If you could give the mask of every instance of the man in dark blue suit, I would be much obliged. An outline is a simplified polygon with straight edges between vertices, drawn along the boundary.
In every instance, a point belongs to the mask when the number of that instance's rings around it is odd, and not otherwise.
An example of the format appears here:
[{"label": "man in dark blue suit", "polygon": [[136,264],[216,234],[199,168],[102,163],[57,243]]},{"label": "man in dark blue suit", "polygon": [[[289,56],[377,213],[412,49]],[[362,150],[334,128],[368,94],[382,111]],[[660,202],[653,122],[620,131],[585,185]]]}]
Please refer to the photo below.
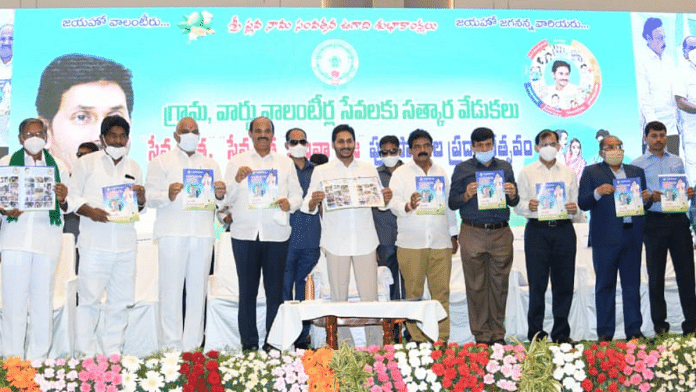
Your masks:
[{"label": "man in dark blue suit", "polygon": [[623,296],[623,306],[625,330],[628,339],[644,337],[641,332],[642,318],[640,308],[640,276],[642,241],[644,224],[644,216],[617,217],[614,198],[613,179],[632,178],[640,178],[640,198],[645,210],[651,205],[650,193],[647,189],[645,175],[643,169],[636,166],[622,164],[624,155],[622,143],[617,136],[609,136],[600,141],[600,152],[603,162],[586,167],[580,180],[578,202],[580,209],[591,212],[590,227],[592,242],[593,261],[596,277],[595,298],[597,322],[597,332],[600,341],[612,341],[615,330],[615,303],[617,270],[620,274]]}]

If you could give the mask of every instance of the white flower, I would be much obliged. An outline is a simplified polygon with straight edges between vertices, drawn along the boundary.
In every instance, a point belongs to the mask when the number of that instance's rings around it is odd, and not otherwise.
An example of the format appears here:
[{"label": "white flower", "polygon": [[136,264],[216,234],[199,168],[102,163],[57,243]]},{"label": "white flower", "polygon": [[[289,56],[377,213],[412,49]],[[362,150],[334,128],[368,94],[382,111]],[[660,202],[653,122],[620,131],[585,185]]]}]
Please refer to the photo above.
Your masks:
[{"label": "white flower", "polygon": [[426,378],[426,382],[433,384],[437,380],[437,376],[432,370],[428,369],[427,372]]},{"label": "white flower", "polygon": [[410,382],[406,385],[407,387],[408,392],[417,392],[418,390],[418,384],[411,382]]},{"label": "white flower", "polygon": [[161,360],[162,365],[170,365],[177,366],[180,364],[181,354],[180,352],[166,352]]},{"label": "white flower", "polygon": [[560,346],[561,351],[567,353],[571,351],[573,347],[571,344],[567,343],[562,343]]},{"label": "white flower", "polygon": [[123,368],[133,373],[139,370],[141,363],[142,363],[140,359],[134,356],[124,356],[121,360],[121,364]]},{"label": "white flower", "polygon": [[136,380],[137,378],[135,374],[128,372],[124,372],[121,374],[122,378],[122,384],[125,392],[133,392],[137,389],[137,384]]},{"label": "white flower", "polygon": [[164,365],[161,370],[161,371],[164,376],[165,383],[166,382],[172,382],[176,381],[179,377],[179,368],[176,366],[168,365]]},{"label": "white flower", "polygon": [[419,367],[415,370],[414,375],[418,380],[423,380],[426,376],[426,372],[425,368],[421,367]]},{"label": "white flower", "polygon": [[156,369],[159,365],[159,360],[154,358],[153,359],[149,359],[145,362],[146,368],[151,369]]},{"label": "white flower", "polygon": [[573,376],[578,382],[582,382],[586,377],[584,370],[580,369],[576,369],[576,370],[573,375]]},{"label": "white flower", "polygon": [[411,350],[416,349],[418,346],[419,345],[415,342],[408,342],[405,346],[406,349]]},{"label": "white flower", "polygon": [[409,363],[411,367],[418,367],[421,365],[420,360],[417,356],[411,356],[409,359]]},{"label": "white flower", "polygon": [[162,376],[158,372],[152,371],[147,371],[145,379],[140,379],[140,384],[141,388],[147,392],[158,392],[162,389],[164,385],[164,381]]},{"label": "white flower", "polygon": [[565,373],[564,372],[562,368],[556,367],[553,374],[554,379],[561,381],[563,378]]}]

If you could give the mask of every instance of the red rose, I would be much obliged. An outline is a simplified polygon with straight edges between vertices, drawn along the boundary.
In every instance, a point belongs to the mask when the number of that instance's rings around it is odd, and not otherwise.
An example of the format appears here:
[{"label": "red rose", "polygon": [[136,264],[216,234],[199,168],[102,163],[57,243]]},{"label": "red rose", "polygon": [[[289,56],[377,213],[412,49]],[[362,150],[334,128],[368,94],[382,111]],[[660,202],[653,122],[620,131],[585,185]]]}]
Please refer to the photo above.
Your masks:
[{"label": "red rose", "polygon": [[202,375],[204,373],[204,369],[202,364],[195,364],[193,367],[192,374],[196,376]]},{"label": "red rose", "polygon": [[608,392],[617,392],[619,391],[618,387],[616,383],[612,382],[609,386],[608,388]]},{"label": "red rose", "polygon": [[610,367],[611,369],[611,364],[608,362],[601,362],[600,366],[603,371],[607,371]]},{"label": "red rose", "polygon": [[197,352],[193,354],[193,361],[197,363],[203,363],[205,359],[205,357],[201,352]]},{"label": "red rose", "polygon": [[623,375],[620,375],[618,378],[618,382],[622,384],[625,383],[626,379],[627,378]]},{"label": "red rose", "polygon": [[182,358],[186,361],[192,361],[193,359],[193,354],[190,352],[186,352],[182,354]]},{"label": "red rose", "polygon": [[462,365],[461,365],[457,367],[457,370],[460,375],[464,376],[469,374],[469,370],[466,366]]},{"label": "red rose", "polygon": [[183,392],[195,392],[193,386],[189,384],[183,386]]},{"label": "red rose", "polygon": [[182,364],[181,364],[179,372],[182,374],[186,374],[189,373],[190,369],[190,365],[188,363],[184,363]]},{"label": "red rose", "polygon": [[205,355],[210,358],[217,359],[219,355],[219,352],[212,350]]},{"label": "red rose", "polygon": [[450,357],[445,357],[443,361],[444,366],[448,367],[452,367],[453,366],[455,362],[454,358]]},{"label": "red rose", "polygon": [[215,371],[211,371],[208,375],[207,380],[210,384],[215,385],[219,385],[221,382],[221,378],[219,373]]},{"label": "red rose", "polygon": [[222,385],[214,385],[212,386],[211,387],[211,392],[224,392],[225,389],[224,388]]},{"label": "red rose", "polygon": [[445,374],[444,374],[446,379],[450,379],[450,380],[454,379],[457,375],[456,371],[452,368],[449,368],[445,370]]},{"label": "red rose", "polygon": [[432,365],[431,370],[438,376],[442,376],[444,373],[444,367],[442,364],[436,363]]},{"label": "red rose", "polygon": [[590,374],[592,376],[596,376],[598,373],[597,369],[594,367],[590,367],[588,370],[588,374]]},{"label": "red rose", "polygon": [[618,375],[618,370],[614,367],[613,367],[609,369],[608,372],[609,377],[614,378],[616,378]]},{"label": "red rose", "polygon": [[450,388],[452,384],[452,381],[449,379],[445,378],[442,382],[443,387],[446,389]]},{"label": "red rose", "polygon": [[582,388],[587,392],[590,392],[592,389],[593,385],[591,381],[591,380],[586,378],[581,384]]},{"label": "red rose", "polygon": [[606,376],[606,375],[602,373],[603,374],[599,374],[597,378],[597,382],[600,384],[605,382],[607,377]]},{"label": "red rose", "polygon": [[437,360],[441,358],[442,356],[442,352],[438,350],[431,352],[431,358],[435,360]]},{"label": "red rose", "polygon": [[213,371],[218,369],[218,362],[214,360],[208,360],[206,363],[206,369],[210,371]]}]

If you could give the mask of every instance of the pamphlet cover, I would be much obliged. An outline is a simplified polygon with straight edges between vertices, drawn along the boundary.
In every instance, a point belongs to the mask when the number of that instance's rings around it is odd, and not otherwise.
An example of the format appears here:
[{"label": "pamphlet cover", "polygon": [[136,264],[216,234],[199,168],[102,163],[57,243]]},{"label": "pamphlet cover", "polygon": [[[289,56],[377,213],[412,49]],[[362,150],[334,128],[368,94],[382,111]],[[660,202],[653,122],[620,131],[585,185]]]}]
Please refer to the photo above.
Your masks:
[{"label": "pamphlet cover", "polygon": [[658,176],[659,185],[662,193],[661,198],[661,207],[663,212],[687,212],[689,209],[689,199],[686,192],[688,185],[686,174],[666,174]]},{"label": "pamphlet cover", "polygon": [[640,178],[634,177],[635,178],[615,179],[612,181],[615,189],[614,196],[616,212],[617,217],[633,216],[644,215],[644,208],[641,195]]},{"label": "pamphlet cover", "polygon": [[325,194],[325,198],[324,202],[326,211],[330,211],[339,209],[371,207],[382,207],[385,205],[381,189],[381,185],[378,177],[372,177],[346,178],[322,181],[321,185]]},{"label": "pamphlet cover", "polygon": [[537,201],[539,201],[538,210],[538,221],[559,220],[568,219],[568,213],[565,207],[567,200],[566,190],[564,182],[560,181],[561,182],[549,182],[536,184]]},{"label": "pamphlet cover", "polygon": [[444,203],[445,197],[445,180],[443,176],[416,176],[416,190],[421,196],[420,202],[416,210],[416,214],[421,215],[444,215],[447,208]]},{"label": "pamphlet cover", "polygon": [[102,188],[104,208],[109,214],[108,220],[112,222],[121,223],[131,223],[139,220],[139,216],[137,202],[137,197],[133,188],[134,184],[130,183],[104,187]]},{"label": "pamphlet cover", "polygon": [[248,193],[249,209],[263,209],[278,208],[277,202],[278,198],[278,177],[276,169],[271,169],[267,170],[254,170],[248,177]]},{"label": "pamphlet cover", "polygon": [[183,191],[185,196],[183,206],[183,210],[214,210],[215,206],[213,186],[214,178],[212,169],[183,169],[183,182],[184,186]]},{"label": "pamphlet cover", "polygon": [[478,210],[499,209],[506,208],[506,200],[504,190],[504,173],[501,169],[496,171],[482,171],[476,172]]},{"label": "pamphlet cover", "polygon": [[43,211],[54,210],[56,201],[55,196],[55,168],[43,166],[8,166],[4,167],[0,167],[0,204],[5,210],[16,209],[23,211]]}]

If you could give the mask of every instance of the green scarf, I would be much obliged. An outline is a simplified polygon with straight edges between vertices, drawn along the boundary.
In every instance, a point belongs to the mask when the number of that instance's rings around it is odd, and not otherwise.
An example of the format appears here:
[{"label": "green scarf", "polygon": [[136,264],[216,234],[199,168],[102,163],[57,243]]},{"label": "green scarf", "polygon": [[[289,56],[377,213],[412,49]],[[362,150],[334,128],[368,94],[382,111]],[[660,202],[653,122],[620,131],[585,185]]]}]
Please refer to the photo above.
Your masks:
[{"label": "green scarf", "polygon": [[[45,148],[43,152],[46,165],[55,169],[54,172],[55,180],[56,184],[61,182],[60,174],[55,160]],[[22,148],[13,154],[10,160],[10,166],[25,166],[25,150]],[[51,225],[59,226],[62,224],[61,215],[57,199],[53,210],[49,211],[50,221]],[[15,217],[6,217],[9,223],[17,221],[19,219]]]}]

